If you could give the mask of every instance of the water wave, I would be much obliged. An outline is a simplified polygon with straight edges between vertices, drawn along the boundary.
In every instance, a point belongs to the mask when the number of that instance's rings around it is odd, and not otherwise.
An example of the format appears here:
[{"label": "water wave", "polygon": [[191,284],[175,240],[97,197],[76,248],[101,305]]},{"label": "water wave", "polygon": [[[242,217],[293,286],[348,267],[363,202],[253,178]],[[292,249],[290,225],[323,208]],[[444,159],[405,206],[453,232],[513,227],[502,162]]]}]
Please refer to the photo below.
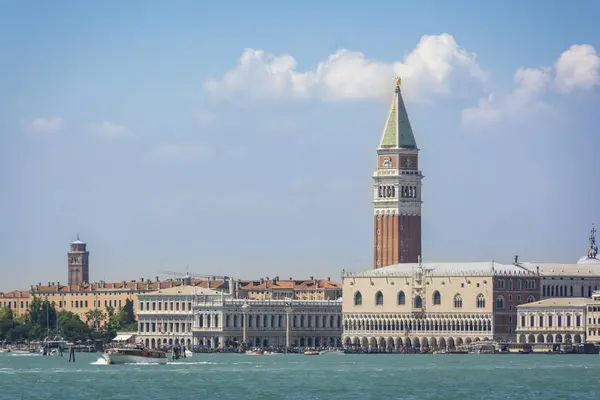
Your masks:
[{"label": "water wave", "polygon": [[109,365],[107,361],[104,357],[100,357],[95,361],[90,363],[90,365]]}]

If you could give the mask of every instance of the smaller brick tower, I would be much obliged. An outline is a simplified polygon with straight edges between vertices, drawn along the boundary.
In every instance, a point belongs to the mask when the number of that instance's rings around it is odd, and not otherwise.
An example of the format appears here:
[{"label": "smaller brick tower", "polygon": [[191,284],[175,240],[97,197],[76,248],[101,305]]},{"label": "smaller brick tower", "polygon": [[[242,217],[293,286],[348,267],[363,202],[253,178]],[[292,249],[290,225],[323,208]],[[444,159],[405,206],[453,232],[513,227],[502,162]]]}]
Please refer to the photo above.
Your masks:
[{"label": "smaller brick tower", "polygon": [[79,239],[79,235],[77,235],[77,240],[70,243],[68,255],[68,285],[79,285],[85,282],[89,282],[89,251],[86,250],[87,244]]}]

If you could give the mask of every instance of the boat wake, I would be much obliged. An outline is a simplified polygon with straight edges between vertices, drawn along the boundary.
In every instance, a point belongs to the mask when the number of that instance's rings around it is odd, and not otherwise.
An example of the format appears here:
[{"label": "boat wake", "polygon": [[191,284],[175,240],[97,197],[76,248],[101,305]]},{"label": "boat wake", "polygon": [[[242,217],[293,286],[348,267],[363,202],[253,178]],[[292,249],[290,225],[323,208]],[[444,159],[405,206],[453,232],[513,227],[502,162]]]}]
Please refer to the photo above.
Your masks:
[{"label": "boat wake", "polygon": [[199,361],[195,362],[167,362],[168,365],[216,365],[220,363],[212,362],[202,361]]},{"label": "boat wake", "polygon": [[102,357],[99,357],[95,362],[91,362],[90,365],[108,365],[108,363],[106,359]]}]

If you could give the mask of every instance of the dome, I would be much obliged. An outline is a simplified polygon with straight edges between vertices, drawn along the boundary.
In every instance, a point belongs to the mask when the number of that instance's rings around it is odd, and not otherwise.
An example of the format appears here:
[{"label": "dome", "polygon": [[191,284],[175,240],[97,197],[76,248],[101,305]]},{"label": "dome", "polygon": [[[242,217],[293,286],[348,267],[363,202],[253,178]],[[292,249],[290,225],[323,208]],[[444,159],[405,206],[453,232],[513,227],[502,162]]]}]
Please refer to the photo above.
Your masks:
[{"label": "dome", "polygon": [[592,258],[587,255],[583,257],[576,263],[579,264],[600,264],[600,260],[596,258]]}]

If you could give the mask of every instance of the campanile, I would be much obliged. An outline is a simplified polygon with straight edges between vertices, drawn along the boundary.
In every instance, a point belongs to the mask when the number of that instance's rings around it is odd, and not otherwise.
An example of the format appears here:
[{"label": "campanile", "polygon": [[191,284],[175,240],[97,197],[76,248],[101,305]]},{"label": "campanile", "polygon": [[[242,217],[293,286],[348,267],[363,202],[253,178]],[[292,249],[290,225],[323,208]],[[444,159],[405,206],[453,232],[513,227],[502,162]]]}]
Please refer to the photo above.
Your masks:
[{"label": "campanile", "polygon": [[87,244],[79,239],[79,235],[77,235],[77,240],[70,243],[68,255],[68,285],[80,285],[85,282],[89,282],[89,252],[87,249]]},{"label": "campanile", "polygon": [[423,176],[419,168],[419,152],[402,96],[400,79],[398,77],[388,116],[377,152],[377,168],[373,175],[374,240],[374,269],[400,263],[417,263],[421,254],[421,183]]}]

